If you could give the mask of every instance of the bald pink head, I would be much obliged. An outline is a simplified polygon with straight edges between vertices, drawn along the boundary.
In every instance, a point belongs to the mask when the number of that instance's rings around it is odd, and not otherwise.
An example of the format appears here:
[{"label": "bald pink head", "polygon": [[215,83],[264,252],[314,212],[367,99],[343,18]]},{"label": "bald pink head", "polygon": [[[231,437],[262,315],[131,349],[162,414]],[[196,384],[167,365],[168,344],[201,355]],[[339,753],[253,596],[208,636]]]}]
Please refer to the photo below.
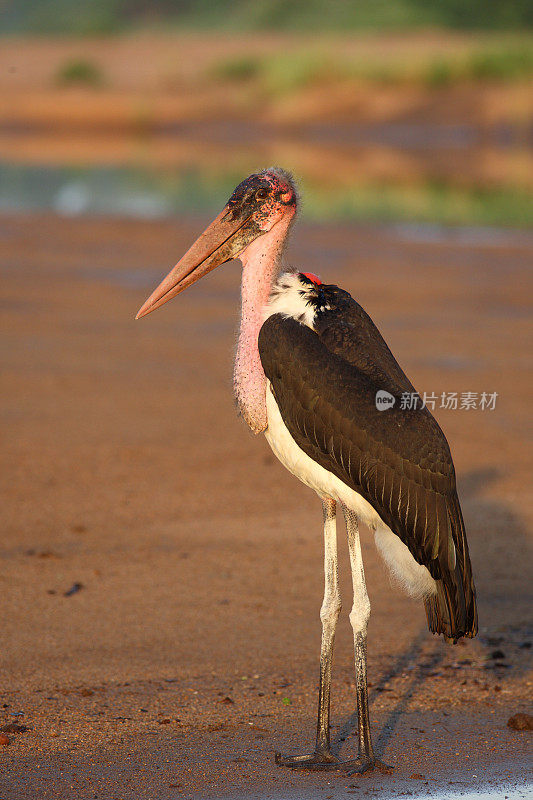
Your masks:
[{"label": "bald pink head", "polygon": [[261,172],[252,174],[237,186],[222,211],[148,298],[139,311],[136,318],[145,316],[194,283],[201,277],[225,262],[237,257],[247,249],[252,242],[270,231],[283,220],[285,229],[294,216],[297,208],[298,196],[295,184],[291,175],[280,168],[272,167]]}]

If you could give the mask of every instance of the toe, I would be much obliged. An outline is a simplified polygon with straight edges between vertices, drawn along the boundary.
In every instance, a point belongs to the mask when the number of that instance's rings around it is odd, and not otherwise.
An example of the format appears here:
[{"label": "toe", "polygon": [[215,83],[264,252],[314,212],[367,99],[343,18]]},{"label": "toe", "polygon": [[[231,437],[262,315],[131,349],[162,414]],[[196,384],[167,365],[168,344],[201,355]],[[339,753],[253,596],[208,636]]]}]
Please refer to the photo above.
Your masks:
[{"label": "toe", "polygon": [[341,763],[330,753],[315,753],[283,757],[280,752],[275,752],[275,764],[293,769],[310,770],[316,771],[338,769]]},{"label": "toe", "polygon": [[391,774],[393,771],[392,767],[377,759],[370,759],[359,758],[348,762],[344,762],[343,767],[348,775],[361,774],[377,770],[382,773],[387,774]]}]

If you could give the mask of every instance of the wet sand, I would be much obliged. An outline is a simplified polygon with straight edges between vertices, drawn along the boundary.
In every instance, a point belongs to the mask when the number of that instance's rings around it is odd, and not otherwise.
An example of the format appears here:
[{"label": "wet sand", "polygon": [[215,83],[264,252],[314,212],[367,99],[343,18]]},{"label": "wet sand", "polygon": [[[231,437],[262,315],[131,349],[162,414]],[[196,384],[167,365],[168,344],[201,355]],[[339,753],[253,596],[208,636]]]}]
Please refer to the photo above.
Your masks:
[{"label": "wet sand", "polygon": [[[25,726],[2,750],[1,800],[211,797],[346,797],[471,790],[482,785],[523,784],[530,734],[507,729],[508,717],[527,708],[531,692],[529,613],[532,515],[527,442],[532,388],[527,376],[528,297],[533,241],[527,234],[436,234],[428,229],[298,225],[288,255],[292,262],[348,289],[370,313],[417,388],[423,392],[499,392],[495,411],[435,410],[453,450],[479,594],[480,637],[449,647],[427,633],[422,605],[408,600],[391,584],[367,534],[363,543],[372,614],[368,639],[371,710],[377,751],[396,768],[392,776],[292,773],[273,766],[273,751],[296,752],[313,746],[322,588],[320,502],[277,463],[263,438],[254,438],[235,414],[231,391],[231,365],[238,311],[239,265],[226,265],[155,315],[135,323],[132,318],[153,284],[179,257],[206,220],[144,222],[4,216],[0,218],[3,351],[2,388],[2,646],[0,726],[13,722]],[[354,681],[349,623],[350,579],[342,526],[339,539],[344,607],[338,630],[333,692],[332,737],[345,758],[353,754]]]}]

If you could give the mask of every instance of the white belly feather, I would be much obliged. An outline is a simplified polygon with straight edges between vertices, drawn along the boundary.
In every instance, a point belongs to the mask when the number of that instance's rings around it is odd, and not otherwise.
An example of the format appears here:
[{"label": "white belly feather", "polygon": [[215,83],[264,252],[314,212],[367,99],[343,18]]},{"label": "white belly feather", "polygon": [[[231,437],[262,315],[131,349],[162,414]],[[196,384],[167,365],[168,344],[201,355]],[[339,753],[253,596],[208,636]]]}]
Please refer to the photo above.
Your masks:
[{"label": "white belly feather", "polygon": [[359,519],[374,530],[378,524],[383,524],[379,516],[369,503],[359,494],[349,487],[336,476],[317,463],[311,458],[299,447],[286,427],[271,389],[271,383],[267,381],[266,398],[268,425],[265,435],[273,451],[277,457],[286,468],[321,497],[334,499],[356,512]]}]

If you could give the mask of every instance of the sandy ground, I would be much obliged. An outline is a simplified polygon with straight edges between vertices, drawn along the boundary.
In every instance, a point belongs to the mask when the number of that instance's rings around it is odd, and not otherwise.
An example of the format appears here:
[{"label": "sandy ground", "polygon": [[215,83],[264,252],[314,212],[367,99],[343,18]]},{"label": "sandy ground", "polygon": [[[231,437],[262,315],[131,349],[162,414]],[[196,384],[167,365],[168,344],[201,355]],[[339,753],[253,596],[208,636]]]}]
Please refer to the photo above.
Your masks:
[{"label": "sandy ground", "polygon": [[[295,752],[311,748],[314,734],[322,583],[320,502],[276,462],[263,438],[254,438],[236,416],[231,395],[231,364],[238,305],[239,266],[227,265],[156,314],[136,324],[132,318],[151,287],[185,249],[206,220],[149,223],[4,216],[0,218],[0,257],[2,269],[2,533],[1,548],[2,646],[0,724],[25,725],[2,750],[1,800],[263,797],[351,797],[468,790],[484,785],[521,785],[526,778],[529,735],[505,727],[510,715],[529,710],[531,635],[528,631],[532,512],[525,431],[530,428],[531,384],[527,377],[528,297],[533,241],[527,234],[467,233],[440,236],[426,230],[300,225],[288,253],[295,263],[347,288],[368,309],[419,391],[499,392],[495,411],[435,411],[452,445],[479,594],[480,637],[451,647],[427,633],[423,609],[393,588],[367,535],[363,551],[373,610],[368,639],[371,712],[377,751],[396,768],[392,775],[293,774],[273,765],[273,751]],[[349,623],[350,577],[341,527],[340,552],[345,609],[339,624],[333,694],[332,738],[345,757],[353,754],[354,681]]]}]

